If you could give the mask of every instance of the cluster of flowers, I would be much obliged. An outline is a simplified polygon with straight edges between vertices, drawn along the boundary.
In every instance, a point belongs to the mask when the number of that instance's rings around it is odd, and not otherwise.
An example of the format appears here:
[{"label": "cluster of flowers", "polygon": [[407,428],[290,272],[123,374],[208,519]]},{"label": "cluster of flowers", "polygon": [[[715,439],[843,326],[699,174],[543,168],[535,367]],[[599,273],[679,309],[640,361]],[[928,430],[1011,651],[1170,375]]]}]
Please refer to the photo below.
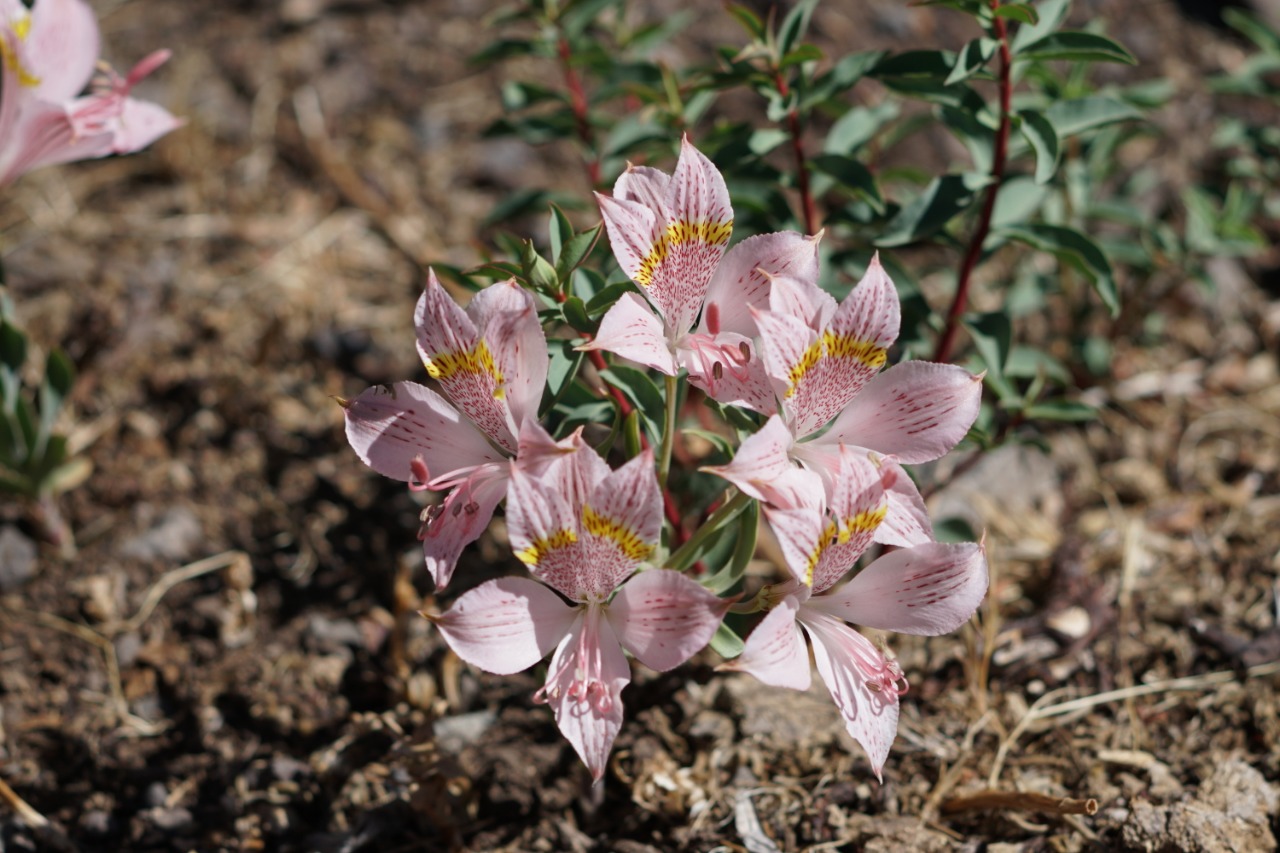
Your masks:
[{"label": "cluster of flowers", "polygon": [[[674,377],[682,373],[711,399],[768,416],[725,466],[707,468],[761,505],[786,557],[789,580],[760,590],[751,609],[767,611],[728,668],[748,672],[766,684],[803,690],[810,686],[809,650],[852,736],[863,746],[878,777],[896,731],[899,698],[908,688],[898,665],[850,624],[930,636],[954,630],[971,616],[987,590],[986,560],[981,545],[936,543],[923,500],[901,465],[936,460],[962,439],[978,413],[981,379],[956,366],[909,361],[882,371],[899,329],[898,294],[877,258],[843,303],[818,288],[818,238],[784,232],[751,237],[726,250],[733,224],[729,196],[721,174],[686,138],[674,175],[632,166],[599,202],[615,258],[640,291],[626,293],[606,312],[596,337],[579,348],[606,351]],[[614,471],[576,432],[557,441],[537,423],[547,373],[548,352],[535,298],[513,280],[483,289],[462,311],[431,274],[416,310],[417,349],[439,391],[409,381],[371,388],[344,403],[348,440],[367,465],[414,488],[448,493],[424,518],[425,563],[439,587],[449,582],[462,549],[479,536],[504,498],[511,546],[533,578],[503,577],[466,592],[434,622],[460,658],[490,673],[509,674],[530,667],[554,651],[545,684],[533,698],[551,705],[557,723],[598,782],[622,720],[621,691],[632,675],[623,649],[651,668],[667,671],[705,647],[736,598],[722,599],[665,563],[660,544],[663,499],[652,453],[647,449]],[[873,542],[893,548],[837,587]]]},{"label": "cluster of flowers", "polygon": [[39,0],[29,9],[19,0],[0,0],[0,175],[0,186],[7,185],[28,171],[45,166],[137,151],[182,124],[160,106],[128,97],[132,87],[169,59],[169,51],[158,51],[144,58],[124,77],[98,64],[100,37],[94,14],[84,0]]}]

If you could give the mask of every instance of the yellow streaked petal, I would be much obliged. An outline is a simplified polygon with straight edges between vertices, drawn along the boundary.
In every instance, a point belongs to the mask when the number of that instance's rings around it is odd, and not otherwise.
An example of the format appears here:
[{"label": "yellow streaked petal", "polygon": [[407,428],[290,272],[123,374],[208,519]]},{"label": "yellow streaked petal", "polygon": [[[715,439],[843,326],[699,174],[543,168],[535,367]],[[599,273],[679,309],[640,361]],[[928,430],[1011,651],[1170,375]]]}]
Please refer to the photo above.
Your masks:
[{"label": "yellow streaked petal", "polygon": [[801,381],[823,358],[851,359],[875,370],[881,369],[887,360],[887,349],[872,341],[860,339],[827,330],[812,344],[806,350],[788,372],[788,387],[786,397],[792,397]]},{"label": "yellow streaked petal", "polygon": [[470,350],[448,353],[437,353],[424,360],[424,364],[430,376],[437,380],[447,380],[459,374],[469,374],[491,377],[494,383],[493,398],[502,399],[505,395],[505,378],[497,366],[492,354],[485,341],[481,340]]},{"label": "yellow streaked petal", "polygon": [[571,529],[562,529],[553,533],[548,536],[537,539],[526,548],[515,552],[515,556],[522,562],[531,567],[535,566],[550,553],[570,546],[578,541],[577,534]]},{"label": "yellow streaked petal", "polygon": [[615,544],[624,556],[636,562],[646,559],[652,552],[652,546],[646,543],[636,532],[619,521],[598,513],[584,503],[582,513],[583,529],[592,535],[609,540]]},{"label": "yellow streaked petal", "polygon": [[720,222],[702,220],[693,222],[681,220],[669,224],[663,234],[658,237],[646,255],[640,262],[633,278],[636,283],[645,286],[651,284],[656,269],[668,256],[672,248],[689,243],[697,242],[712,246],[721,246],[727,244],[732,231],[733,219]]}]

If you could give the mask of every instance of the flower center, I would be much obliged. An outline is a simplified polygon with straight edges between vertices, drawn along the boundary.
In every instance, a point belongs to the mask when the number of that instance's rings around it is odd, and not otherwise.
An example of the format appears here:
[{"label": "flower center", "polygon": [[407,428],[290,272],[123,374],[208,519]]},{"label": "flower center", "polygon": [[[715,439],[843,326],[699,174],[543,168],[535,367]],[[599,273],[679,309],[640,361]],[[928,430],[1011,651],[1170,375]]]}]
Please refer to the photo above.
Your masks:
[{"label": "flower center", "polygon": [[615,701],[609,683],[605,680],[603,655],[599,627],[604,608],[603,600],[594,595],[588,595],[582,605],[585,611],[583,624],[573,650],[566,649],[555,669],[549,673],[545,685],[534,693],[533,702],[544,704],[563,696],[575,704],[587,706],[601,716],[611,712]]}]

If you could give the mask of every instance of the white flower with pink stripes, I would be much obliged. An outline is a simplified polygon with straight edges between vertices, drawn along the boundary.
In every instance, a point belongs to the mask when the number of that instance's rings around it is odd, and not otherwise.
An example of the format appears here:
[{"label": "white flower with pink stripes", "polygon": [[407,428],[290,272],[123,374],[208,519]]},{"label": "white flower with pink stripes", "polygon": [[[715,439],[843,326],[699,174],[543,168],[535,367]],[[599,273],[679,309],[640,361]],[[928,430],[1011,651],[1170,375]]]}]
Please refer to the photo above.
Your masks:
[{"label": "white flower with pink stripes", "polygon": [[580,349],[609,351],[673,377],[685,368],[691,383],[719,402],[772,412],[773,395],[757,354],[751,307],[767,305],[771,277],[782,274],[816,278],[818,237],[806,237],[796,232],[780,232],[749,237],[726,252],[734,221],[726,184],[716,167],[685,138],[673,176],[650,167],[630,166],[616,181],[612,196],[596,193],[615,258],[645,297],[625,293],[605,315],[594,339]]},{"label": "white flower with pink stripes", "polygon": [[777,508],[813,506],[832,490],[841,447],[854,447],[881,455],[886,472],[887,515],[876,531],[876,541],[894,545],[912,545],[932,541],[932,529],[920,492],[899,465],[933,461],[951,450],[964,436],[980,411],[981,378],[957,366],[909,360],[882,371],[900,329],[899,301],[893,284],[876,256],[861,281],[840,304],[811,282],[787,276],[776,277],[771,290],[769,310],[755,311],[764,367],[781,407],[758,432],[744,440],[730,464],[709,469],[732,482],[746,493]]},{"label": "white flower with pink stripes", "polygon": [[123,78],[109,70],[95,80],[88,95],[80,95],[93,77],[99,53],[99,30],[91,8],[81,0],[37,0],[29,11],[19,0],[0,0],[0,185],[7,185],[28,171],[50,165],[137,151],[182,124],[159,105],[128,97],[134,86],[168,59],[169,51],[158,51],[144,58]]},{"label": "white flower with pink stripes", "polygon": [[494,674],[511,674],[530,667],[554,650],[545,684],[534,697],[551,706],[558,726],[598,782],[623,719],[621,692],[632,676],[623,649],[654,670],[668,670],[682,663],[709,642],[729,604],[677,572],[659,568],[635,572],[650,556],[661,532],[661,500],[651,452],[647,450],[614,472],[589,448],[579,445],[556,470],[535,476],[515,465],[511,471],[506,522],[514,551],[536,580],[512,577],[490,581],[461,596],[447,612],[433,619],[452,649],[467,662]]},{"label": "white flower with pink stripes", "polygon": [[894,550],[868,565],[842,586],[836,586],[871,544],[890,507],[879,471],[864,455],[845,447],[838,452],[830,500],[815,507],[765,510],[782,546],[793,580],[769,590],[764,597],[770,611],[747,639],[743,653],[723,668],[745,671],[770,685],[807,691],[811,677],[805,634],[809,637],[816,666],[845,722],[849,734],[863,746],[879,778],[896,732],[899,698],[908,688],[900,666],[848,623],[902,633],[936,635],[955,630],[972,616],[988,588],[986,559],[981,545],[928,543]]},{"label": "white flower with pink stripes", "polygon": [[348,441],[365,463],[387,477],[410,483],[412,488],[448,492],[444,502],[428,511],[422,534],[426,565],[439,588],[448,584],[462,550],[481,535],[505,495],[510,474],[508,459],[516,455],[527,465],[548,464],[568,448],[556,445],[537,424],[537,412],[548,368],[547,346],[532,297],[513,280],[492,285],[474,296],[464,312],[449,296],[431,271],[415,312],[418,353],[443,394],[412,381],[372,387],[344,403]]}]

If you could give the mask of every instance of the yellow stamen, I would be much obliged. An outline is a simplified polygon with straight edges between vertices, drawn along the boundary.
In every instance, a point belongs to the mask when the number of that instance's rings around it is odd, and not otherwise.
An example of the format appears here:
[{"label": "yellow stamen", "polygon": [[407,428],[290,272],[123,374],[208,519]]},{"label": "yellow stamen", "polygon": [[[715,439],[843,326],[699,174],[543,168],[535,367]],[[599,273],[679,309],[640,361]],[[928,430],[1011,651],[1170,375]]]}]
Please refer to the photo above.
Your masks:
[{"label": "yellow stamen", "polygon": [[595,512],[590,506],[584,505],[582,513],[583,527],[590,534],[612,541],[627,558],[636,561],[646,559],[652,551],[652,547],[644,542],[639,535],[618,521]]},{"label": "yellow stamen", "polygon": [[700,242],[710,246],[726,245],[732,232],[733,220],[715,222],[704,220],[692,222],[682,220],[668,224],[664,233],[655,241],[648,254],[641,261],[632,279],[638,284],[644,286],[651,284],[656,268],[667,258],[671,248],[687,243]]},{"label": "yellow stamen", "polygon": [[855,360],[870,368],[878,370],[887,362],[887,350],[874,342],[855,338],[828,330],[822,334],[820,338],[808,347],[797,362],[791,367],[788,373],[789,386],[786,394],[788,398],[793,396],[801,380],[811,370],[824,358],[842,358]]}]

